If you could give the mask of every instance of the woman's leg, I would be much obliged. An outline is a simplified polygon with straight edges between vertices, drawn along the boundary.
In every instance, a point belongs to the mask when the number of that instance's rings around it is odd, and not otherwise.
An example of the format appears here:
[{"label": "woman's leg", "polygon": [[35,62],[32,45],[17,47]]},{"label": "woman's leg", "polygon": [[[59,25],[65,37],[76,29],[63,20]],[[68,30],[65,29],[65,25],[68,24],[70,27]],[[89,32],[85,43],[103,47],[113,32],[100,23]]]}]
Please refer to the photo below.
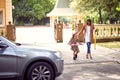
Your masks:
[{"label": "woman's leg", "polygon": [[87,42],[87,54],[86,56],[87,60],[89,55],[90,59],[92,59],[91,52],[91,42]]},{"label": "woman's leg", "polygon": [[90,54],[91,52],[91,42],[87,42],[87,53]]}]

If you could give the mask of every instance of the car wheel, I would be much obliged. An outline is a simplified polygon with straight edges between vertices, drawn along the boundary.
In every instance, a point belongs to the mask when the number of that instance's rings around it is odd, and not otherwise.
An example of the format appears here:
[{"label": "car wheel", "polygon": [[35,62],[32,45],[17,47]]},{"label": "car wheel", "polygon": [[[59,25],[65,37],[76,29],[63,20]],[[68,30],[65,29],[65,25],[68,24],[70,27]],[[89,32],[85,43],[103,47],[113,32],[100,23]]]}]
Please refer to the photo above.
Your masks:
[{"label": "car wheel", "polygon": [[34,63],[28,70],[27,75],[27,80],[55,80],[54,77],[54,72],[52,68],[48,63],[44,62],[38,62]]}]

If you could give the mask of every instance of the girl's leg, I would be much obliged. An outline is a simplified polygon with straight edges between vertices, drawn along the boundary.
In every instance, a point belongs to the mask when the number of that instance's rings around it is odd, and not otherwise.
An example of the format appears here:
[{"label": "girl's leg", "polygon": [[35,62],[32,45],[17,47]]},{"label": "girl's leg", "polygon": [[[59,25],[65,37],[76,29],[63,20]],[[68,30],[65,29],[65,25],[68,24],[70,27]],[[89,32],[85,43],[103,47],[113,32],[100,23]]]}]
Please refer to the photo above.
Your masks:
[{"label": "girl's leg", "polygon": [[80,51],[78,46],[77,45],[76,54],[76,59],[77,57],[77,56]]},{"label": "girl's leg", "polygon": [[73,52],[73,60],[76,60],[75,54],[76,54],[74,50]]},{"label": "girl's leg", "polygon": [[75,51],[73,55],[73,60],[76,60],[77,58],[78,51]]},{"label": "girl's leg", "polygon": [[75,52],[75,57],[77,58],[78,51]]}]

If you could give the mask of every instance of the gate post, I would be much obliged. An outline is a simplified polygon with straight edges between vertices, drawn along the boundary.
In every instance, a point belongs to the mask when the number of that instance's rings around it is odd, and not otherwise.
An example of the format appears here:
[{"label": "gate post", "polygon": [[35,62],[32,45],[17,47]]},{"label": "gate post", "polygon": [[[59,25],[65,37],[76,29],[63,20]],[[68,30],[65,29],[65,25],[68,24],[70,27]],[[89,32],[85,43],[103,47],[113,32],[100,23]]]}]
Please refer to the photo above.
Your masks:
[{"label": "gate post", "polygon": [[56,33],[55,31],[56,35],[55,33],[56,37],[56,41],[59,42],[63,42],[63,25],[64,24],[60,23],[60,20],[56,26],[56,31],[55,29]]},{"label": "gate post", "polygon": [[[81,31],[83,27],[83,22],[82,24],[80,19],[78,25],[77,23],[76,32],[77,32]],[[78,40],[82,42],[84,41],[84,33],[85,32],[81,33],[82,34],[78,36]]]},{"label": "gate post", "polygon": [[9,20],[8,24],[9,23],[7,26],[7,32],[6,36],[8,40],[15,41],[15,29],[14,24],[13,26]]}]

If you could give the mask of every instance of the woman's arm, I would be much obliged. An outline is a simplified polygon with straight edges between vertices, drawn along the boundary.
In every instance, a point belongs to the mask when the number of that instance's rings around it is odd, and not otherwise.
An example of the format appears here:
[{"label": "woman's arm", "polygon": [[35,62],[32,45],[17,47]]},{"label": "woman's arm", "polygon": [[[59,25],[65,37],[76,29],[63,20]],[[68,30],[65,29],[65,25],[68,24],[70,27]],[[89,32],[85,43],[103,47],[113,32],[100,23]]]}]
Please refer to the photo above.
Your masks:
[{"label": "woman's arm", "polygon": [[85,24],[79,32],[77,32],[77,36],[81,34],[85,28]]},{"label": "woman's arm", "polygon": [[92,25],[93,27],[93,31],[95,29],[94,24]]},{"label": "woman's arm", "polygon": [[93,29],[93,33],[97,32],[96,31],[95,27],[93,26],[95,25],[92,25]]}]

